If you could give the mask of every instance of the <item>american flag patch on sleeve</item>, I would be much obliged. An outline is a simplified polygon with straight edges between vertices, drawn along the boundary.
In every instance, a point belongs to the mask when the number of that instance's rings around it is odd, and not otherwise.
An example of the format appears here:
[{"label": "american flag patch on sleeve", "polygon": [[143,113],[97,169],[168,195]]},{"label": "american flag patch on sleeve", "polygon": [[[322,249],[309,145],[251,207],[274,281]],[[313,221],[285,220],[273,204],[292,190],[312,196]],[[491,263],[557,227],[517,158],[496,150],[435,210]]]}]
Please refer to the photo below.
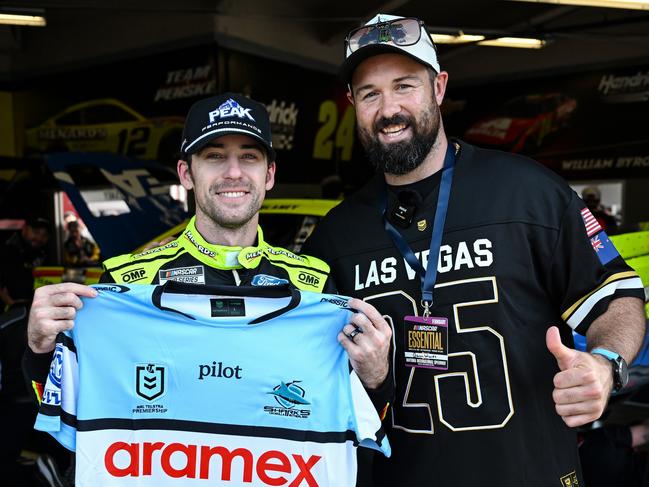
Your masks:
[{"label": "american flag patch on sleeve", "polygon": [[593,215],[588,208],[583,208],[581,211],[581,215],[586,228],[586,232],[588,237],[590,237],[599,232],[602,231],[602,228],[596,219]]}]

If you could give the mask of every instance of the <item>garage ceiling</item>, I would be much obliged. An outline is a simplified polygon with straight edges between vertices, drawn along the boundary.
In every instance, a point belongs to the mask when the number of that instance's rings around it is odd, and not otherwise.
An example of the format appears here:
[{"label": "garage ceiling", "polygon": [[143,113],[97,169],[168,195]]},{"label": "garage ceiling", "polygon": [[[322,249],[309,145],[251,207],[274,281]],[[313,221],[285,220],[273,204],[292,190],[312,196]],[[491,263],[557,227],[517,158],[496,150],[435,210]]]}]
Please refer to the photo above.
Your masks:
[{"label": "garage ceiling", "polygon": [[37,76],[200,43],[211,42],[325,71],[334,72],[342,56],[342,40],[346,32],[379,12],[419,17],[426,22],[431,32],[485,33],[492,35],[540,36],[548,41],[546,48],[535,50],[472,46],[439,46],[441,64],[455,82],[469,84],[491,80],[586,69],[598,65],[624,65],[640,60],[649,60],[649,13],[643,11],[563,6],[495,0],[395,0],[382,2],[365,0],[211,0],[113,0],[109,2],[94,0],[16,0],[12,2],[0,1],[0,7],[44,8],[48,23],[45,28],[0,26],[0,79],[8,86]]}]

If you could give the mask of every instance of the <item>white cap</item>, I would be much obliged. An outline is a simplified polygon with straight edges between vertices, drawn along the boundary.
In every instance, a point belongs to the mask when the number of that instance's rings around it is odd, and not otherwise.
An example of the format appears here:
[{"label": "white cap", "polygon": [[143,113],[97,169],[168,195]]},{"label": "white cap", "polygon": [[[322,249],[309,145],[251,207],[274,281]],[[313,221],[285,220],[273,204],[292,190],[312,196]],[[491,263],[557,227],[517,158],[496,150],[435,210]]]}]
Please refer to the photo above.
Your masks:
[{"label": "white cap", "polygon": [[[354,71],[359,64],[366,59],[372,56],[380,54],[391,53],[404,54],[439,73],[440,69],[436,50],[431,37],[426,30],[425,25],[420,25],[421,33],[419,40],[415,44],[406,46],[395,45],[392,41],[370,44],[363,46],[352,52],[350,46],[346,45],[345,59],[340,68],[340,75],[345,83],[349,83]],[[378,14],[364,25],[367,26],[398,19],[402,19],[406,17],[382,14]]]}]

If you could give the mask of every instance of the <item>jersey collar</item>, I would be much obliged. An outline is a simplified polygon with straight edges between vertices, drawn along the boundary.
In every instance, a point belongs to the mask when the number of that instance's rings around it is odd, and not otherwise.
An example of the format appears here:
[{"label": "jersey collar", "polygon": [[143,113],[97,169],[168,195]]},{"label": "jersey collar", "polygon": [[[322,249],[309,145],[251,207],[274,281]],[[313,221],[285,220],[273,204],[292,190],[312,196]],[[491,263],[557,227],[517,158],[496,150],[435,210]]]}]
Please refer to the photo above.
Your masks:
[{"label": "jersey collar", "polygon": [[[262,249],[267,246],[263,238],[263,233],[259,225],[257,232],[257,245],[249,247],[243,248],[239,246],[225,246],[208,243],[196,229],[195,216],[193,216],[179,239],[182,246],[185,247],[190,254],[200,261],[211,267],[226,270],[242,268],[242,260],[249,261],[246,259],[242,259],[242,253],[253,254],[258,252],[261,256]],[[258,259],[252,267],[257,267],[259,263]],[[251,267],[248,263],[245,267],[249,268]]]}]

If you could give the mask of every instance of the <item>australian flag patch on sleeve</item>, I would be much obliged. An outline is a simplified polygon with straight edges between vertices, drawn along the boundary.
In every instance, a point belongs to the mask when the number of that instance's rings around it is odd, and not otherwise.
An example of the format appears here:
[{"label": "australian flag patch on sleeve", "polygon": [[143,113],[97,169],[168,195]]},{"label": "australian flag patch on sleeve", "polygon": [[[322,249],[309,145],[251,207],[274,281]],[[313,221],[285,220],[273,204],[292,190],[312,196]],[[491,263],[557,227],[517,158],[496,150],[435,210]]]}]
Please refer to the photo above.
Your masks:
[{"label": "australian flag patch on sleeve", "polygon": [[586,232],[592,247],[601,263],[602,265],[606,264],[618,256],[620,256],[614,245],[610,240],[608,236],[594,216],[587,207],[581,210],[581,215],[585,226]]},{"label": "australian flag patch on sleeve", "polygon": [[606,264],[618,256],[619,254],[613,243],[605,232],[601,231],[590,238],[591,245],[601,263]]}]

